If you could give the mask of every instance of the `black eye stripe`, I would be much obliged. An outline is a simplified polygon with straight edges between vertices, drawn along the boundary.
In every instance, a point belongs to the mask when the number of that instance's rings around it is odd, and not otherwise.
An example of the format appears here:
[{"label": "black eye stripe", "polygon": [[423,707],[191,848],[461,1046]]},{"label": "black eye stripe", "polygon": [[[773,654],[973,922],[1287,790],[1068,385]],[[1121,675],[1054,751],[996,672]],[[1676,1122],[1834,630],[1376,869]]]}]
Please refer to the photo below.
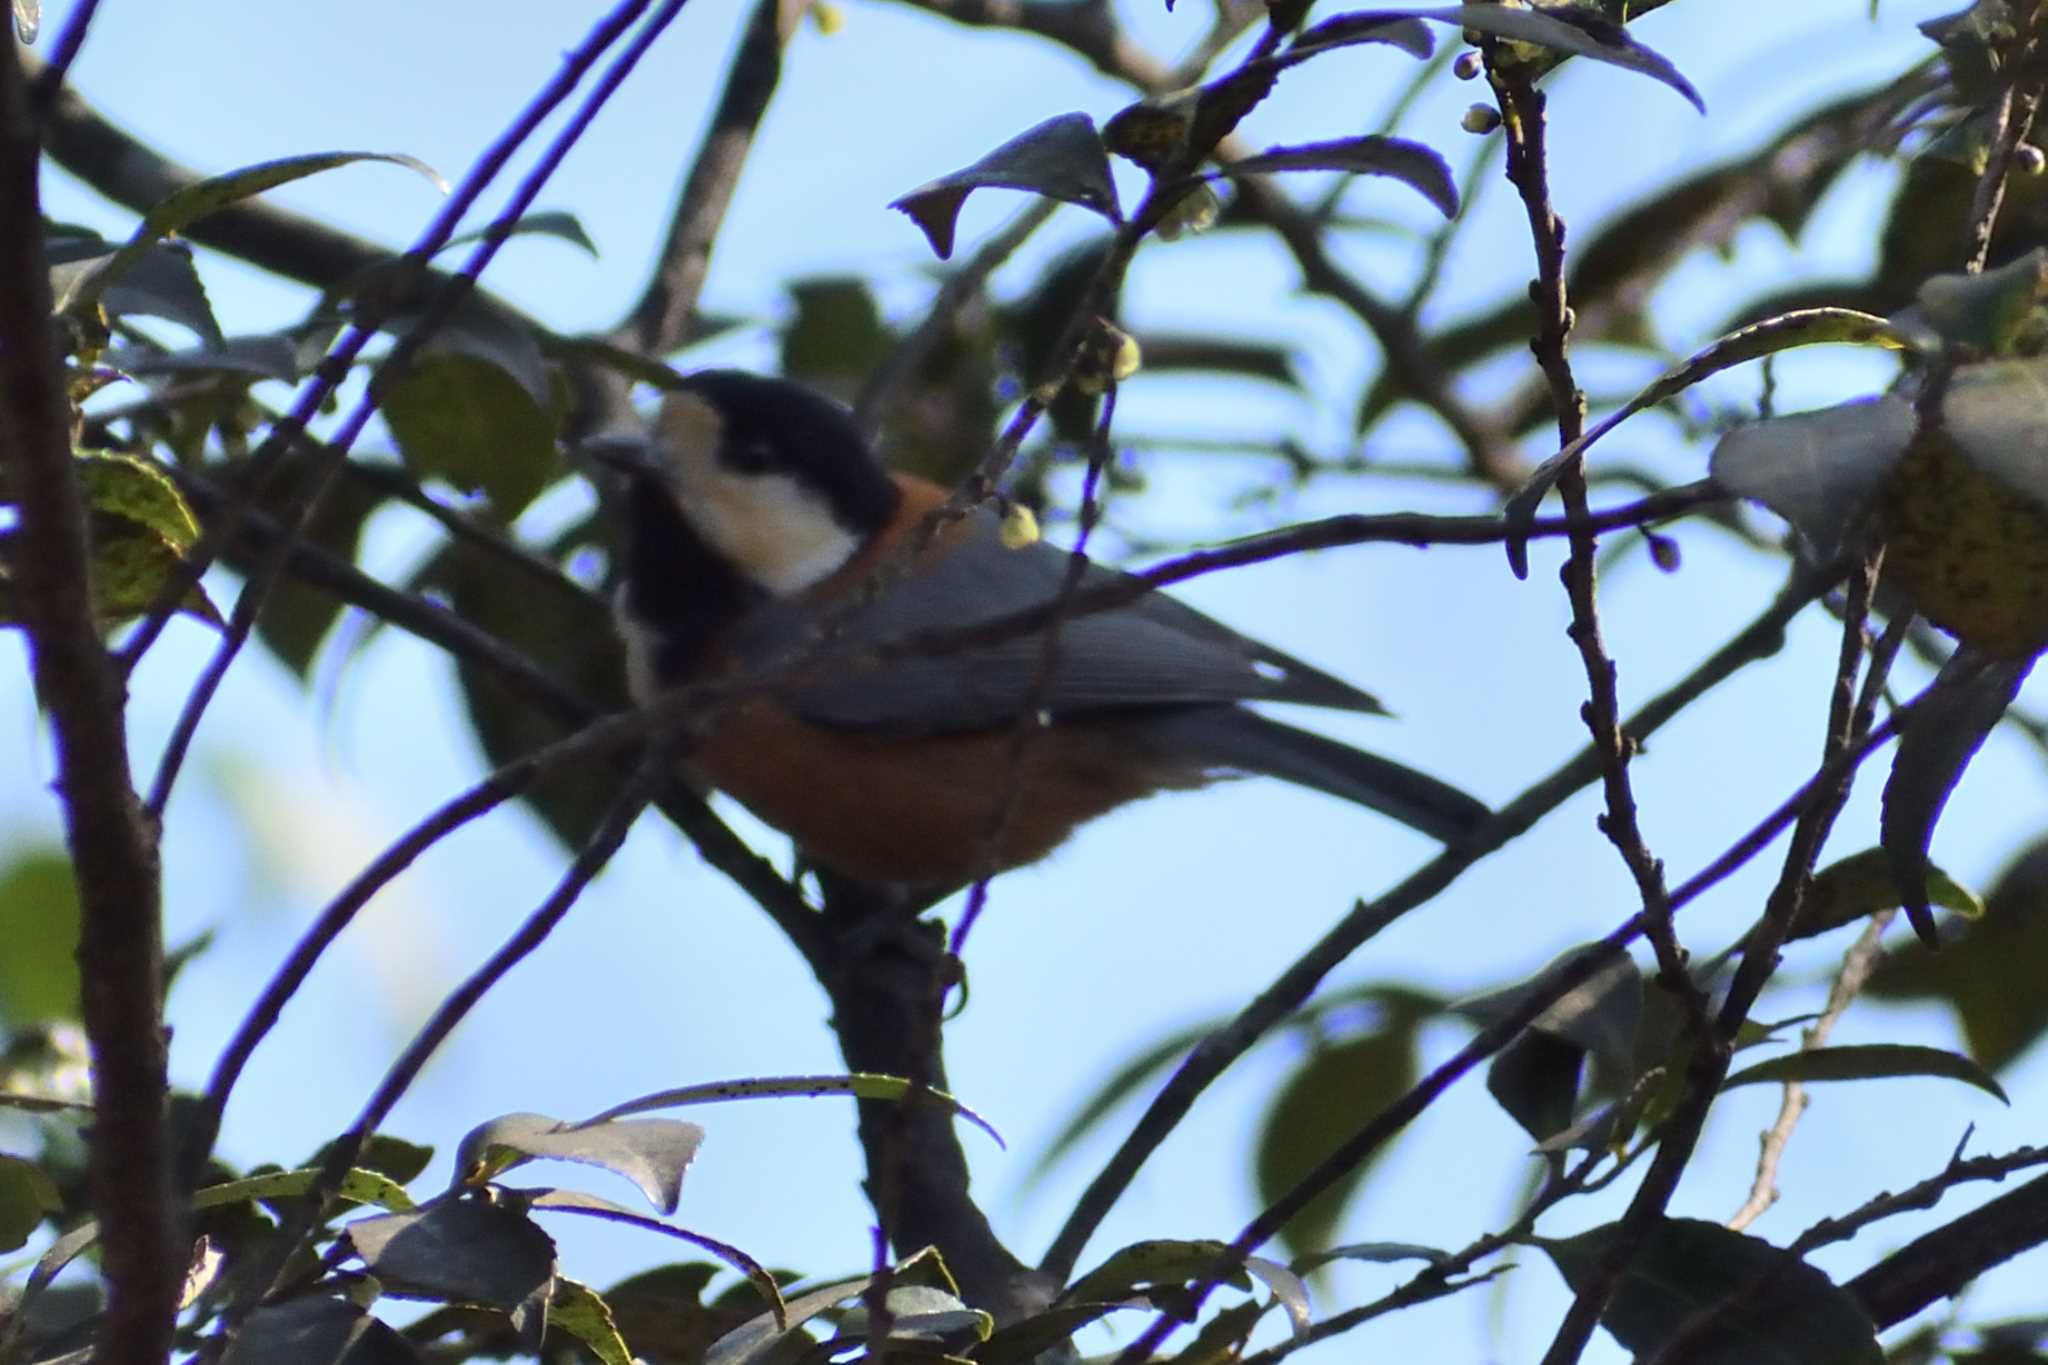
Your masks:
[{"label": "black eye stripe", "polygon": [[773,441],[761,436],[740,436],[730,441],[723,455],[724,461],[737,471],[748,473],[765,473],[779,468],[783,463],[779,449]]}]

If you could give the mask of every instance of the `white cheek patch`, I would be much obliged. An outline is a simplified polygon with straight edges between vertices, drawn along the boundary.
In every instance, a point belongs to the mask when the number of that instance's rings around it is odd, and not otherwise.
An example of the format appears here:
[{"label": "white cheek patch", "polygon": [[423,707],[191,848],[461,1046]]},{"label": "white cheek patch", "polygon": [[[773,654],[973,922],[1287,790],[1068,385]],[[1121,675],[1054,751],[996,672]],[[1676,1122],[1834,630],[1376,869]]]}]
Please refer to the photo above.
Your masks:
[{"label": "white cheek patch", "polygon": [[738,473],[720,462],[718,454],[726,435],[722,418],[712,405],[693,393],[676,393],[665,401],[656,423],[672,474],[672,491],[682,514],[717,553],[771,594],[787,597],[804,591],[843,567],[861,548],[861,539],[838,522],[825,498],[788,475]]},{"label": "white cheek patch", "polygon": [[820,582],[850,561],[861,549],[861,539],[838,523],[826,501],[787,475],[739,475],[720,469],[694,471],[679,500],[684,517],[719,553],[774,596],[792,596]]}]

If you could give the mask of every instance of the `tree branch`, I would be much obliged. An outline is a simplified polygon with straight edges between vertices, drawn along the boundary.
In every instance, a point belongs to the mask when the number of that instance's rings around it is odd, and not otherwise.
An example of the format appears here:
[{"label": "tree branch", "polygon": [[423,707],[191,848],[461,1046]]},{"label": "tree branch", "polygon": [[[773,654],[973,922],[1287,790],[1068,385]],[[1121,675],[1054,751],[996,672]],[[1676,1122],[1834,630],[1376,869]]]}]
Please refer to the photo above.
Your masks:
[{"label": "tree branch", "polygon": [[644,292],[626,319],[612,330],[610,341],[650,358],[671,352],[691,339],[714,240],[729,206],[761,121],[780,80],[782,52],[810,0],[756,0],[706,135],[692,162],[672,215],[668,235]]},{"label": "tree branch", "polygon": [[57,755],[57,781],[80,898],[79,960],[84,1020],[92,1054],[95,1087],[90,1172],[110,1298],[94,1359],[145,1365],[168,1356],[185,1263],[172,1195],[164,1109],[167,1051],[161,1015],[163,976],[157,831],[137,802],[128,763],[124,689],[100,638],[92,597],[92,560],[84,505],[71,456],[70,422],[41,247],[38,132],[14,41],[0,59],[0,378],[0,458],[20,519],[9,570],[29,641],[37,695],[50,717]]}]

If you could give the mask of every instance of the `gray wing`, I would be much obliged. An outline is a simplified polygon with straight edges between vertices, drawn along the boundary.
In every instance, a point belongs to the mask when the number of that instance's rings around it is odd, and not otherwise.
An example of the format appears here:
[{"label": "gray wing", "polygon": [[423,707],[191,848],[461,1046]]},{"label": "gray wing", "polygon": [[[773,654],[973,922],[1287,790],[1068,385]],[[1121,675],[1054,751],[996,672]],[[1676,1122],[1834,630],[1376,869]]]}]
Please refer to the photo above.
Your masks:
[{"label": "gray wing", "polygon": [[[1151,592],[1113,609],[1067,618],[1060,626],[1054,672],[1045,682],[1045,633],[1037,631],[962,652],[865,664],[857,661],[876,647],[929,632],[979,625],[1056,601],[1069,568],[1069,553],[1041,543],[1015,550],[1004,547],[994,515],[977,513],[950,552],[839,623],[830,640],[831,654],[849,658],[787,696],[799,713],[821,722],[850,727],[931,733],[983,728],[1012,720],[1033,700],[1055,715],[1133,707],[1271,700],[1380,712],[1377,700],[1340,680],[1241,635],[1164,594]],[[797,659],[819,646],[819,616],[814,612],[780,604],[748,622],[737,641],[743,660]],[[1080,582],[1082,590],[1128,577],[1113,570],[1091,565]]]}]

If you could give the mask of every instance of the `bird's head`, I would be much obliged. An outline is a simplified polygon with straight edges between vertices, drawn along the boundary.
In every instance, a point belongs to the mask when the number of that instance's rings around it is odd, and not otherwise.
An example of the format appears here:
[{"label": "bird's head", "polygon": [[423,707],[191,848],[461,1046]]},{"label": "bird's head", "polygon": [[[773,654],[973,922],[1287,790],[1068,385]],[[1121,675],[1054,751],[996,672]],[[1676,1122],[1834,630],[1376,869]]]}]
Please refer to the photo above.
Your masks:
[{"label": "bird's head", "polygon": [[901,493],[873,455],[850,415],[836,403],[796,384],[733,371],[699,371],[665,398],[647,439],[604,439],[586,446],[587,454],[625,475],[627,502],[656,501],[744,579],[770,596],[791,597],[808,589],[849,563],[888,523],[900,505]]}]

